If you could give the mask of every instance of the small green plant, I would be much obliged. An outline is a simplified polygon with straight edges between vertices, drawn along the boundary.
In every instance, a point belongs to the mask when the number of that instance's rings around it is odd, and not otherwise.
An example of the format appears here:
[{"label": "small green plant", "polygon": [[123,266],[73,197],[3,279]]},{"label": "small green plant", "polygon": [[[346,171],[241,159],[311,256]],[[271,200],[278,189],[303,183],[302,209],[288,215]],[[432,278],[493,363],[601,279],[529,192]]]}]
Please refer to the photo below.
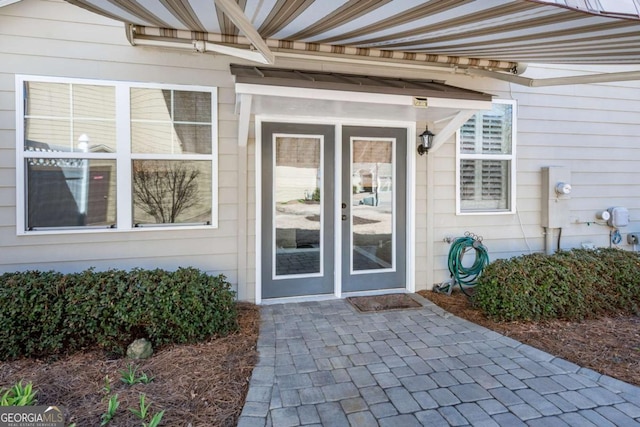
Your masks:
[{"label": "small green plant", "polygon": [[101,426],[105,426],[113,419],[118,408],[120,404],[118,400],[118,395],[114,394],[109,398],[108,404],[107,411],[101,415]]},{"label": "small green plant", "polygon": [[160,423],[164,414],[165,410],[155,414],[154,415],[149,423],[150,424],[147,424],[143,422],[143,427],[157,427]]},{"label": "small green plant", "polygon": [[138,382],[144,384],[149,384],[152,380],[153,382],[154,377],[150,377],[145,373],[143,372],[142,371],[137,379]]},{"label": "small green plant", "polygon": [[111,380],[109,376],[107,374],[104,379],[104,385],[102,389],[107,395],[111,393]]},{"label": "small green plant", "polygon": [[142,424],[143,427],[157,427],[159,424],[164,414],[164,410],[158,413],[154,414],[149,423],[148,424],[144,421],[150,413],[149,410],[151,404],[145,404],[146,395],[142,392],[139,397],[139,409],[129,408],[130,411],[143,421]]},{"label": "small green plant", "polygon": [[137,367],[133,364],[129,364],[127,370],[121,370],[121,381],[128,385],[133,385],[139,383],[147,384],[153,381],[154,377],[150,377],[145,373],[141,371],[139,375],[137,371]]},{"label": "small green plant", "polygon": [[33,391],[33,384],[30,382],[23,386],[22,380],[9,389],[5,390],[4,389],[0,390],[1,397],[0,398],[0,406],[31,406],[37,403],[36,397],[37,391]]},{"label": "small green plant", "polygon": [[146,396],[143,392],[139,396],[139,409],[133,408],[129,408],[129,410],[139,418],[144,421],[147,417],[148,411],[151,405],[152,404],[146,404],[145,406],[145,400]]}]

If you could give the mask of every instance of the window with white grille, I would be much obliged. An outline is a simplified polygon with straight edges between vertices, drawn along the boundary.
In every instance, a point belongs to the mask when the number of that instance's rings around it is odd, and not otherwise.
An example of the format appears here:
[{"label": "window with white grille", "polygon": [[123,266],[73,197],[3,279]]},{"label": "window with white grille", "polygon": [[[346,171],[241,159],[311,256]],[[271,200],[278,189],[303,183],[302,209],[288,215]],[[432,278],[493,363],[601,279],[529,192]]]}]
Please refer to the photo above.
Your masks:
[{"label": "window with white grille", "polygon": [[17,111],[17,181],[18,235],[33,232],[49,232],[112,231],[157,227],[217,226],[217,89],[213,87],[167,85],[29,76],[16,76],[16,86],[19,99]]},{"label": "window with white grille", "polygon": [[457,136],[457,162],[458,168],[457,181],[458,199],[457,208],[458,213],[486,213],[505,212],[510,213],[515,211],[515,103],[511,101],[505,101],[495,100],[492,110],[479,112],[467,121],[460,129]]}]

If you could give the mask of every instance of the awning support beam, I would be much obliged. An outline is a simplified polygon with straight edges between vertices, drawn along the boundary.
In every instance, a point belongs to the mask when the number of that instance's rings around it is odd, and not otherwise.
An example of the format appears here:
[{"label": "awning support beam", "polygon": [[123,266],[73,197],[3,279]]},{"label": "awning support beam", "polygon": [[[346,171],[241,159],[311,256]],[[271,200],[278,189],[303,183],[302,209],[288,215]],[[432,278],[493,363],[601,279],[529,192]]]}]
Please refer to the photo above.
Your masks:
[{"label": "awning support beam", "polygon": [[456,133],[461,126],[469,120],[472,116],[478,112],[478,110],[471,110],[465,109],[458,112],[458,113],[448,120],[447,124],[442,129],[438,130],[433,139],[432,147],[428,151],[435,151],[447,141],[452,136]]},{"label": "awning support beam", "polygon": [[476,75],[495,79],[530,87],[538,87],[566,85],[585,84],[615,82],[640,80],[640,71],[616,72],[562,77],[535,79],[516,75],[481,69],[472,69],[470,68],[464,71],[471,75]]},{"label": "awning support beam", "polygon": [[220,8],[247,38],[252,44],[263,56],[267,64],[274,64],[275,58],[273,53],[251,23],[237,3],[231,0],[214,0],[216,6]]}]

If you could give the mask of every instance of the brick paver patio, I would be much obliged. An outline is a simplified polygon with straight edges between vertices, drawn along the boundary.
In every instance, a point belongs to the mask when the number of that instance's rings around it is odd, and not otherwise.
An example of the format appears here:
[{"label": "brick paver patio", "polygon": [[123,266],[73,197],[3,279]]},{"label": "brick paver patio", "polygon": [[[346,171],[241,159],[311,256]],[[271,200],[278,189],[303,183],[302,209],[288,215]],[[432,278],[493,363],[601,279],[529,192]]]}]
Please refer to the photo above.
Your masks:
[{"label": "brick paver patio", "polygon": [[640,426],[640,388],[597,373],[553,356],[452,315],[419,296],[413,296],[425,306],[421,309],[367,313],[360,313],[344,300],[266,305],[261,308],[262,323],[258,345],[260,359],[253,372],[245,405],[238,426],[243,427],[267,426],[282,427],[303,425],[346,426],[509,426]]}]

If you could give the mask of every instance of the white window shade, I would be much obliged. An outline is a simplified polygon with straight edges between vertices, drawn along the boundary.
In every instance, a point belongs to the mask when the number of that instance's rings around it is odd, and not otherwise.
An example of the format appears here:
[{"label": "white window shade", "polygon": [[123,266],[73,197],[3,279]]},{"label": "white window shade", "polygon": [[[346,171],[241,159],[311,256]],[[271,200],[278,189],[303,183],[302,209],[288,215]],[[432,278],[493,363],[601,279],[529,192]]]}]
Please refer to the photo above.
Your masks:
[{"label": "white window shade", "polygon": [[478,113],[460,128],[458,135],[458,175],[457,179],[458,197],[458,213],[478,213],[511,212],[515,210],[513,193],[515,168],[514,131],[514,115],[515,105],[511,102],[503,102],[497,101],[492,110]]}]

